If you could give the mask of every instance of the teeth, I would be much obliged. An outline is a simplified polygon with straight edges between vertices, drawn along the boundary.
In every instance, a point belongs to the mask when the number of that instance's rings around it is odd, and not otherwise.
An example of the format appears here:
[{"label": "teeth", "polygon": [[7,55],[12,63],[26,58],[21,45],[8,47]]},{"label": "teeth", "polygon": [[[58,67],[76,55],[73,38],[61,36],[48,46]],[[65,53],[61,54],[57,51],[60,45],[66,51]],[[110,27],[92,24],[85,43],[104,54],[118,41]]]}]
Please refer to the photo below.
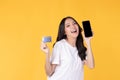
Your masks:
[{"label": "teeth", "polygon": [[73,33],[77,32],[77,30],[76,30],[72,31],[70,32]]}]

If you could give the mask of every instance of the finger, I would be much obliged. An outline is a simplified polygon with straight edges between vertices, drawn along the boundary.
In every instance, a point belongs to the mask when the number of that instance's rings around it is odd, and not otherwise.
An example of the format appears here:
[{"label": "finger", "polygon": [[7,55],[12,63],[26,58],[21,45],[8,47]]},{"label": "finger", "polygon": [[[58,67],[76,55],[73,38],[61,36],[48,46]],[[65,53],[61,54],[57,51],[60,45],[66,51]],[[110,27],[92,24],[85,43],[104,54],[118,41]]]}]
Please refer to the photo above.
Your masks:
[{"label": "finger", "polygon": [[83,35],[83,39],[86,39],[85,35]]},{"label": "finger", "polygon": [[42,47],[43,46],[47,46],[47,44],[43,42],[41,42]]},{"label": "finger", "polygon": [[41,43],[41,47],[44,51],[44,49],[47,49],[47,44],[43,42]]},{"label": "finger", "polygon": [[90,41],[93,37],[91,37],[93,36],[89,37]]},{"label": "finger", "polygon": [[82,32],[81,32],[84,37],[85,33],[83,29]]},{"label": "finger", "polygon": [[42,50],[43,50],[43,49],[45,46],[46,45],[42,42],[41,41],[41,46],[40,46]]}]

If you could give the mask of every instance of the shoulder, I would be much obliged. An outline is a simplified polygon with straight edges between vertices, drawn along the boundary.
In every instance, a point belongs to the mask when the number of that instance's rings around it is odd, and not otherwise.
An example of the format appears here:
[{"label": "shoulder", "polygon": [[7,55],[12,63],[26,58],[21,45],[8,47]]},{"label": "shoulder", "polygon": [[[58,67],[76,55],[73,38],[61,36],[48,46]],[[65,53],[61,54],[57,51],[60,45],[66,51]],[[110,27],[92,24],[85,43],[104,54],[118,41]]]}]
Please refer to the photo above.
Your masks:
[{"label": "shoulder", "polygon": [[56,42],[54,46],[55,47],[62,47],[64,45],[65,41],[64,39],[61,40]]}]

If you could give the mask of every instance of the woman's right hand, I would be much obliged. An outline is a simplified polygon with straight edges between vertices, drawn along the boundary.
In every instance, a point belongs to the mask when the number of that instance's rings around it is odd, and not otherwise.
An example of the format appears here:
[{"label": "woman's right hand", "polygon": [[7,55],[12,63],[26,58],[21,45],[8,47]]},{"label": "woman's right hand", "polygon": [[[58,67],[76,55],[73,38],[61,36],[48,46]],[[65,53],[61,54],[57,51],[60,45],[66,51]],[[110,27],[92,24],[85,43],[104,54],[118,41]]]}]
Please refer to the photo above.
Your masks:
[{"label": "woman's right hand", "polygon": [[41,42],[41,49],[44,53],[48,54],[49,53],[49,49],[46,43]]}]

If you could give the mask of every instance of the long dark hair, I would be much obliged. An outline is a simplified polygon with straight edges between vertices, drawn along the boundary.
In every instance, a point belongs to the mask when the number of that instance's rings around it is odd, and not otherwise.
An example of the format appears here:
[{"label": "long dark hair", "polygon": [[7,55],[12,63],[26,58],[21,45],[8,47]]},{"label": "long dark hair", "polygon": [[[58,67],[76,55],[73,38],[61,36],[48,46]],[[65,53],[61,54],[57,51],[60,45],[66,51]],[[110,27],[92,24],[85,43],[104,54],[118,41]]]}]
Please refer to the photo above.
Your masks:
[{"label": "long dark hair", "polygon": [[79,29],[79,34],[77,38],[76,45],[78,52],[78,54],[82,61],[85,60],[86,54],[87,53],[85,53],[87,48],[84,46],[83,42],[83,38],[81,33],[82,31],[82,29],[76,20],[72,17],[68,16],[68,17],[63,18],[59,25],[58,35],[56,41],[56,42],[62,40],[62,39],[66,39],[67,38],[65,34],[65,20],[69,18],[74,20],[77,24]]}]

